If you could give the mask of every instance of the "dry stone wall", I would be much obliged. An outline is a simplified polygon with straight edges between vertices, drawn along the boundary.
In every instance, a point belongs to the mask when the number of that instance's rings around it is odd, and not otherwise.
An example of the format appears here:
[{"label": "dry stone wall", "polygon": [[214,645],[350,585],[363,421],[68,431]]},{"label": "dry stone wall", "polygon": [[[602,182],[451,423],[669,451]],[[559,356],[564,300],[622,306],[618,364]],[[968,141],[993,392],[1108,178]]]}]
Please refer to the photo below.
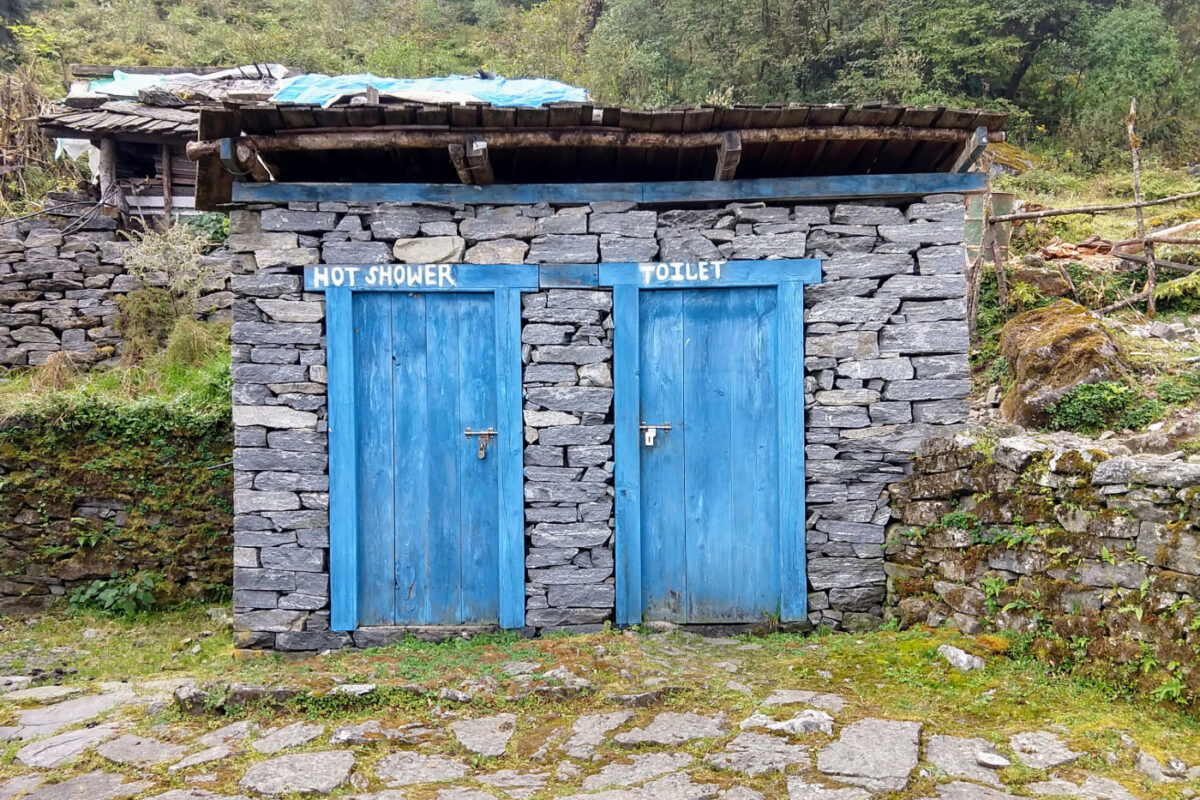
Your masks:
[{"label": "dry stone wall", "polygon": [[[502,206],[360,204],[333,202],[249,206],[231,213],[230,249],[234,251],[235,599],[237,646],[305,650],[377,643],[402,632],[365,629],[352,634],[329,631],[328,580],[328,488],[323,295],[303,292],[299,269],[308,264],[433,263],[593,263],[813,257],[823,260],[823,284],[806,288],[805,380],[810,624],[859,631],[882,623],[885,586],[883,543],[891,512],[886,485],[903,477],[920,442],[966,420],[969,385],[964,294],[963,197],[945,194],[897,206],[859,203],[805,206],[742,204],[710,209],[649,209],[618,201],[569,206]],[[612,618],[614,601],[611,294],[606,290],[546,290],[523,295],[522,326],[525,402],[526,619],[529,631],[593,630]]]},{"label": "dry stone wall", "polygon": [[[1000,437],[981,431],[928,441],[919,449],[912,476],[892,487],[897,522],[890,528],[887,549],[889,607],[903,629],[916,624],[951,626],[970,634],[992,629],[1038,636],[1035,650],[1060,666],[1077,660],[1095,666],[1107,678],[1122,674],[1152,690],[1173,677],[1183,681],[1190,697],[1200,691],[1200,675],[1195,656],[1200,647],[1200,620],[1195,605],[1200,593],[1200,465],[1168,457],[1133,456],[1125,446],[1109,441],[1087,441],[1064,434]],[[1177,665],[1177,675],[1141,667]]]},{"label": "dry stone wall", "polygon": [[[115,325],[118,312],[116,298],[142,287],[138,280],[124,270],[123,251],[130,243],[114,229],[112,220],[99,219],[74,232],[63,232],[48,221],[13,222],[0,226],[0,366],[41,365],[53,352],[66,351],[87,362],[101,362],[115,358],[122,341]],[[227,321],[233,294],[223,287],[226,257],[219,252],[209,257],[219,261],[220,273],[212,290],[199,299],[197,311],[203,319]]]}]

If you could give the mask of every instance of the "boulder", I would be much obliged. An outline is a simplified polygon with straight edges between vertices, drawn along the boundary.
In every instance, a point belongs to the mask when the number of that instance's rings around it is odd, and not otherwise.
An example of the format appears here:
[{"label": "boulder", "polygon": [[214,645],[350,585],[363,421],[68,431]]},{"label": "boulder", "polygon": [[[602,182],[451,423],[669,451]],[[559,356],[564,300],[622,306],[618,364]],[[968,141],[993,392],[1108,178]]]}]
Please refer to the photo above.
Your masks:
[{"label": "boulder", "polygon": [[1001,413],[1005,420],[1027,427],[1040,427],[1048,421],[1048,409],[1074,387],[1086,383],[1096,383],[1117,379],[1127,372],[1120,348],[1108,331],[1081,306],[1070,301],[1061,300],[1049,306],[1020,314],[1007,323],[1002,332],[1000,346],[1014,373],[1014,385],[1001,403]]}]

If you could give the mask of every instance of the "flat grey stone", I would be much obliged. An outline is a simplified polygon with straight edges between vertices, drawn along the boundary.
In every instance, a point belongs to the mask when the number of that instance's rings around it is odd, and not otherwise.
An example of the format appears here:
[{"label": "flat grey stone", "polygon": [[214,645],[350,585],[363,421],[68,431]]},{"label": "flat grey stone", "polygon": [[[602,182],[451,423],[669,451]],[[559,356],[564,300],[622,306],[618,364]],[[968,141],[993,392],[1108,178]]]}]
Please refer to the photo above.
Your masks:
[{"label": "flat grey stone", "polygon": [[46,768],[56,767],[78,755],[90,747],[105,741],[117,733],[116,725],[102,725],[91,728],[72,730],[28,744],[19,750],[16,755],[16,760],[28,766]]},{"label": "flat grey stone", "polygon": [[251,744],[254,749],[261,753],[268,754],[273,754],[282,750],[304,744],[316,738],[324,733],[326,726],[315,724],[306,724],[302,722],[297,722],[282,728],[274,730]]},{"label": "flat grey stone", "polygon": [[937,798],[925,798],[925,800],[1006,800],[1015,796],[1010,794],[976,784],[963,782],[953,782],[937,786]]},{"label": "flat grey stone", "polygon": [[704,758],[707,763],[719,769],[734,770],[753,776],[774,772],[782,772],[791,764],[807,764],[809,760],[808,749],[801,745],[791,745],[784,739],[771,735],[746,732],[740,734],[728,744],[723,752],[711,753]]},{"label": "flat grey stone", "polygon": [[257,723],[247,720],[243,720],[225,726],[199,737],[195,740],[198,745],[208,747],[240,741],[246,738],[258,729]]},{"label": "flat grey stone", "polygon": [[846,701],[841,697],[835,694],[809,691],[805,690],[777,689],[761,702],[765,706],[779,706],[795,704],[802,704],[824,709],[836,713],[842,712],[846,705]]},{"label": "flat grey stone", "polygon": [[97,754],[116,763],[140,766],[149,766],[177,759],[186,752],[186,747],[170,744],[154,739],[130,735],[123,735],[104,744],[97,748]]},{"label": "flat grey stone", "polygon": [[42,776],[35,774],[29,774],[16,777],[6,781],[0,784],[0,800],[10,800],[19,794],[29,791],[42,784],[44,780]]},{"label": "flat grey stone", "polygon": [[33,680],[31,676],[11,675],[6,676],[0,676],[0,694],[6,694],[29,687]]},{"label": "flat grey stone", "polygon": [[467,788],[454,788],[440,790],[436,796],[436,800],[494,800],[494,795],[488,793],[480,790]]},{"label": "flat grey stone", "polygon": [[25,796],[24,800],[114,800],[140,794],[152,785],[148,782],[137,782],[125,783],[123,777],[116,774],[97,772],[83,774],[62,782],[42,787]]},{"label": "flat grey stone", "polygon": [[926,738],[925,760],[931,763],[949,777],[967,779],[998,786],[1003,785],[993,770],[981,765],[978,759],[980,753],[996,754],[995,747],[988,741],[981,739],[968,739],[942,735],[936,735]]},{"label": "flat grey stone", "polygon": [[1080,800],[1137,800],[1136,796],[1132,794],[1117,782],[1110,779],[1096,776],[1087,776],[1081,784],[1075,784],[1057,776],[1047,781],[1028,784],[1024,787],[1034,794],[1040,796],[1058,796],[1076,798]]},{"label": "flat grey stone", "polygon": [[197,788],[171,790],[149,798],[146,800],[249,800],[243,795],[227,796]]},{"label": "flat grey stone", "polygon": [[944,644],[938,647],[937,652],[942,657],[952,666],[962,672],[967,672],[978,669],[984,669],[985,663],[983,659],[965,652],[959,648],[949,644]]},{"label": "flat grey stone", "polygon": [[977,764],[988,769],[1003,769],[1011,766],[1011,761],[998,753],[985,751],[978,751],[975,755]]},{"label": "flat grey stone", "polygon": [[[671,774],[636,788],[626,789],[616,789],[592,794],[570,795],[578,800],[713,800],[718,797],[718,784],[695,784],[689,776],[681,774]],[[743,792],[725,795],[731,800],[761,800],[761,795],[754,793],[748,795]]]},{"label": "flat grey stone", "polygon": [[501,665],[501,671],[505,674],[513,676],[531,675],[541,670],[542,665],[536,662],[524,661],[509,661]]},{"label": "flat grey stone", "polygon": [[802,712],[787,720],[771,722],[764,726],[770,730],[783,732],[794,735],[809,733],[822,733],[828,735],[833,735],[833,719],[828,713],[819,710],[809,709]]},{"label": "flat grey stone", "polygon": [[384,729],[379,720],[370,720],[365,722],[337,727],[329,739],[331,745],[361,745],[375,742],[395,740],[401,738],[400,733],[394,730]]},{"label": "flat grey stone", "polygon": [[466,772],[466,767],[459,762],[442,756],[427,755],[411,752],[399,752],[384,757],[375,766],[375,775],[390,787],[397,787],[420,783],[453,781],[462,778]]},{"label": "flat grey stone", "polygon": [[87,721],[103,713],[133,700],[134,696],[130,690],[120,690],[63,701],[51,706],[22,712],[19,716],[20,729],[16,737],[25,740],[52,734],[65,727]]},{"label": "flat grey stone", "polygon": [[581,785],[585,791],[594,791],[612,786],[629,786],[647,781],[665,774],[682,770],[691,764],[693,760],[692,756],[686,753],[651,753],[632,756],[629,763],[611,763],[603,767],[598,773],[586,777]]},{"label": "flat grey stone", "polygon": [[549,779],[549,774],[541,772],[523,772],[512,769],[505,769],[486,775],[481,775],[476,778],[479,782],[496,787],[509,796],[521,800],[535,794],[543,788]]},{"label": "flat grey stone", "polygon": [[648,726],[617,735],[614,739],[617,743],[624,745],[652,744],[677,745],[696,739],[722,736],[726,730],[723,717],[712,718],[692,713],[663,712],[656,716]]},{"label": "flat grey stone", "polygon": [[907,786],[910,774],[919,761],[920,723],[871,718],[866,718],[843,728],[839,739],[819,751],[817,765],[821,772],[873,791],[901,791]]},{"label": "flat grey stone", "polygon": [[353,754],[346,751],[323,751],[282,756],[255,764],[248,769],[239,785],[243,789],[266,795],[301,793],[328,794],[347,781],[355,762]]},{"label": "flat grey stone", "polygon": [[451,727],[458,741],[468,750],[479,755],[493,757],[502,756],[515,730],[516,714],[507,713],[481,718],[453,722]]},{"label": "flat grey stone", "polygon": [[167,772],[174,773],[195,766],[222,760],[230,756],[235,750],[229,745],[217,745],[187,756],[170,767]]},{"label": "flat grey stone", "polygon": [[438,236],[437,237],[405,238],[397,239],[393,245],[393,254],[397,260],[404,263],[431,264],[456,263],[462,261],[465,249],[465,239],[455,236]]},{"label": "flat grey stone", "polygon": [[857,788],[828,788],[815,784],[808,783],[803,777],[789,777],[788,782],[788,800],[868,800],[871,796],[867,791]]},{"label": "flat grey stone", "polygon": [[1018,760],[1032,769],[1046,769],[1072,762],[1083,754],[1073,751],[1055,734],[1043,731],[1016,734],[1010,737],[1009,743]]},{"label": "flat grey stone", "polygon": [[630,711],[619,711],[606,714],[587,715],[577,718],[572,725],[572,737],[564,744],[564,751],[568,757],[583,759],[590,758],[596,747],[603,743],[607,733],[625,723],[635,715]]},{"label": "flat grey stone", "polygon": [[16,702],[32,701],[37,702],[51,702],[82,692],[81,688],[64,686],[40,686],[15,690],[4,695],[5,700]]}]

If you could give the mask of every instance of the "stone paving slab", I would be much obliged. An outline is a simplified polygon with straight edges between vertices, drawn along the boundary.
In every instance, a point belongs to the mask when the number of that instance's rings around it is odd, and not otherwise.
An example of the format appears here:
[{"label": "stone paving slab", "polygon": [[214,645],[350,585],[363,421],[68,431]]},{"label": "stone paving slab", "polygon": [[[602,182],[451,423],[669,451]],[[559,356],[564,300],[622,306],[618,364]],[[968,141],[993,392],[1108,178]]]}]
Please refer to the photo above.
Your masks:
[{"label": "stone paving slab", "polygon": [[983,739],[969,739],[940,735],[935,735],[927,737],[925,759],[949,777],[964,778],[974,781],[999,786],[1003,785],[995,771],[979,764],[979,754],[998,755],[994,745]]},{"label": "stone paving slab", "polygon": [[54,734],[63,728],[90,720],[110,710],[133,700],[134,694],[127,690],[109,692],[62,701],[50,706],[20,712],[18,729],[15,738],[26,740]]},{"label": "stone paving slab", "polygon": [[868,800],[872,796],[866,791],[857,787],[829,788],[815,784],[809,783],[803,778],[799,777],[788,778],[788,800]]},{"label": "stone paving slab", "polygon": [[241,741],[258,730],[258,724],[249,720],[243,720],[222,727],[196,738],[196,744],[205,747],[209,747]]},{"label": "stone paving slab", "polygon": [[302,745],[322,735],[325,731],[325,725],[298,722],[269,732],[261,738],[251,743],[251,747],[263,754],[273,754],[285,749]]},{"label": "stone paving slab", "polygon": [[480,776],[476,779],[482,783],[496,787],[509,796],[518,800],[522,800],[541,790],[546,784],[550,777],[548,773],[540,772],[524,772],[517,770],[508,769],[498,771],[489,775]]},{"label": "stone paving slab", "polygon": [[1083,754],[1071,750],[1057,735],[1046,731],[1017,733],[1009,738],[1010,745],[1017,758],[1028,767],[1035,769],[1046,769],[1070,763],[1078,758]]},{"label": "stone paving slab", "polygon": [[487,717],[468,720],[462,720],[451,723],[451,727],[460,744],[469,751],[487,757],[497,757],[503,755],[516,727],[516,714],[506,713]]},{"label": "stone paving slab", "polygon": [[751,776],[755,776],[773,772],[782,772],[790,765],[806,765],[810,762],[808,748],[801,745],[793,745],[780,737],[749,732],[740,733],[722,752],[708,754],[704,759],[707,763],[719,769],[739,771]]},{"label": "stone paving slab", "polygon": [[122,776],[110,773],[90,772],[75,777],[62,782],[42,787],[25,796],[24,800],[115,800],[140,794],[152,785],[148,782],[126,782]]},{"label": "stone paving slab", "polygon": [[613,740],[622,745],[656,744],[665,745],[677,745],[700,738],[714,738],[722,735],[727,731],[722,717],[708,717],[693,713],[662,712],[648,726],[616,735]]},{"label": "stone paving slab", "polygon": [[605,766],[597,773],[586,777],[582,785],[584,790],[593,791],[614,786],[626,787],[653,779],[665,774],[682,770],[691,764],[693,760],[692,756],[686,753],[652,753],[632,756],[628,763],[612,763]]},{"label": "stone paving slab", "polygon": [[97,748],[97,754],[116,763],[140,766],[151,766],[180,758],[187,750],[182,746],[165,743],[158,740],[131,735],[124,735],[105,743]]},{"label": "stone paving slab", "polygon": [[77,756],[89,748],[116,735],[118,728],[114,725],[103,725],[94,727],[68,731],[51,737],[33,742],[20,749],[16,755],[16,759],[27,766],[43,768],[52,768],[57,767]]},{"label": "stone paving slab", "polygon": [[1008,800],[1015,796],[995,789],[966,782],[954,782],[937,786],[937,797],[928,797],[921,800]]},{"label": "stone paving slab", "polygon": [[234,751],[233,746],[220,744],[187,756],[168,768],[168,773],[173,773],[188,769],[195,766],[223,760],[232,755]]},{"label": "stone paving slab", "polygon": [[346,751],[325,751],[281,756],[252,765],[245,774],[239,785],[242,789],[269,796],[297,793],[328,794],[346,782],[355,763],[354,755]]},{"label": "stone paving slab", "polygon": [[826,774],[873,791],[900,791],[906,787],[911,773],[918,763],[918,752],[921,723],[869,718],[854,723],[843,728],[839,739],[826,747],[818,754],[818,769]]},{"label": "stone paving slab", "polygon": [[1114,780],[1090,775],[1079,785],[1056,776],[1047,781],[1028,784],[1025,788],[1035,795],[1050,797],[1069,797],[1081,800],[1138,800],[1135,796]]},{"label": "stone paving slab", "polygon": [[572,726],[572,736],[564,746],[564,751],[568,757],[585,759],[591,757],[596,747],[604,743],[607,733],[624,724],[634,717],[634,713],[629,711],[619,711],[606,714],[585,715],[576,719]]},{"label": "stone paving slab", "polygon": [[[583,800],[717,800],[719,787],[715,784],[695,784],[690,777],[678,773],[650,782],[640,788],[611,790],[592,794],[571,795],[570,797]],[[744,795],[744,800],[752,800]]]},{"label": "stone paving slab", "polygon": [[443,756],[427,755],[411,752],[399,752],[384,757],[375,766],[374,770],[377,777],[392,788],[414,784],[452,781],[463,777],[466,773],[466,768],[462,763]]},{"label": "stone paving slab", "polygon": [[4,695],[3,699],[15,702],[50,702],[81,693],[82,689],[76,687],[60,686],[38,686],[12,691]]},{"label": "stone paving slab", "polygon": [[20,794],[31,790],[42,784],[45,778],[40,775],[32,774],[15,777],[0,784],[0,800],[10,800]]},{"label": "stone paving slab", "polygon": [[761,702],[764,706],[777,706],[797,704],[802,704],[824,709],[836,714],[842,711],[848,703],[845,699],[835,694],[803,690],[777,689]]}]

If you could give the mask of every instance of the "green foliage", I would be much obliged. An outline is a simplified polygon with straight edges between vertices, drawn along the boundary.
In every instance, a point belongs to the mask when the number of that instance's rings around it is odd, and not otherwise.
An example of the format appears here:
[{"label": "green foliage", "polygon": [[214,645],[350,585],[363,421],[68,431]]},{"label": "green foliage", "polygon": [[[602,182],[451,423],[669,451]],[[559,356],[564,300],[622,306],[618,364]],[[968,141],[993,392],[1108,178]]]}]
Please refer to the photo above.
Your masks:
[{"label": "green foliage", "polygon": [[165,288],[145,287],[117,297],[118,313],[116,326],[124,341],[123,357],[127,363],[135,364],[154,354],[165,345],[176,320],[176,310],[170,294]]},{"label": "green foliage", "polygon": [[198,234],[205,238],[210,248],[225,245],[229,235],[229,218],[227,214],[216,212],[204,212],[184,219],[185,224]]},{"label": "green foliage", "polygon": [[166,342],[164,356],[168,363],[184,367],[200,367],[224,350],[227,333],[224,326],[209,325],[198,321],[190,317],[182,317],[177,319]]},{"label": "green foliage", "polygon": [[69,594],[68,603],[73,609],[85,609],[119,615],[129,616],[154,610],[157,605],[155,591],[163,576],[153,572],[139,572],[124,576],[115,573],[108,579],[99,579],[86,586],[81,586]]},{"label": "green foliage", "polygon": [[1176,377],[1161,380],[1156,387],[1156,392],[1160,400],[1169,405],[1185,405],[1200,396],[1200,371],[1191,371]]},{"label": "green foliage", "polygon": [[1057,430],[1070,430],[1085,433],[1095,433],[1110,428],[1122,429],[1126,428],[1137,429],[1162,418],[1165,408],[1159,400],[1142,396],[1140,389],[1121,382],[1109,381],[1075,386],[1050,408],[1050,427]]}]

